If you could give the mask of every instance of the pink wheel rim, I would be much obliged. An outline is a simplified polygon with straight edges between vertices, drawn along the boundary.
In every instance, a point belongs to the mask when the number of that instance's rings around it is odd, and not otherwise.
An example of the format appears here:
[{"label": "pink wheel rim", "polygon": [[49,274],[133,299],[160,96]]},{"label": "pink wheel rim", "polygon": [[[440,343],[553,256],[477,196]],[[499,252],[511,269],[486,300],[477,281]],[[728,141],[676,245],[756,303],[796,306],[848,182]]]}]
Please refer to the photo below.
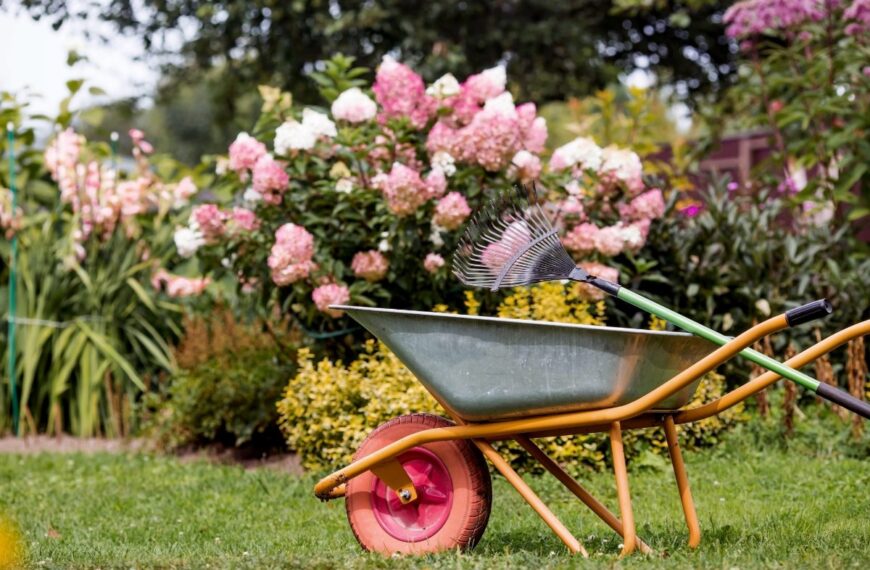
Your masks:
[{"label": "pink wheel rim", "polygon": [[430,538],[442,528],[449,517],[453,500],[453,489],[452,480],[446,466],[435,454],[424,448],[416,447],[399,456],[398,459],[411,479],[417,492],[417,500],[407,504],[402,504],[395,492],[375,476],[372,488],[372,508],[376,519],[382,528],[394,538],[406,542],[418,542]]}]

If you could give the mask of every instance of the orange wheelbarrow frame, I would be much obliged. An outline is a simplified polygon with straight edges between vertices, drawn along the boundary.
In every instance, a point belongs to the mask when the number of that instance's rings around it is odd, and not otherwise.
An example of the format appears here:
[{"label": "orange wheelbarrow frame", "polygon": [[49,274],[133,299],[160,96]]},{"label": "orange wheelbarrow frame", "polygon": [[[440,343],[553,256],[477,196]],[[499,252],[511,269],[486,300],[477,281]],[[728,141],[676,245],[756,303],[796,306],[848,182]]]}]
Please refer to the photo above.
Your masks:
[{"label": "orange wheelbarrow frame", "polygon": [[[645,395],[627,404],[610,408],[481,423],[467,423],[440,401],[457,426],[428,429],[402,438],[321,479],[315,486],[315,495],[323,501],[344,497],[346,481],[372,470],[405,504],[416,499],[415,487],[397,459],[398,455],[414,447],[430,443],[459,439],[470,440],[517,491],[572,552],[587,556],[587,551],[502,456],[491,445],[491,441],[514,440],[619,535],[623,538],[622,557],[636,550],[649,554],[653,550],[637,537],[624,452],[622,434],[625,430],[661,427],[664,431],[689,534],[688,545],[694,549],[700,544],[701,532],[677,436],[676,425],[698,421],[716,415],[764,389],[782,377],[769,371],[749,381],[719,398],[699,407],[671,412],[650,412],[655,406],[764,337],[789,327],[786,315],[779,315],[757,325],[731,340]],[[533,438],[598,432],[609,432],[620,517],[610,511],[533,442]],[[805,366],[850,340],[870,334],[870,320],[865,320],[830,336],[788,360],[785,364],[793,368]]]}]

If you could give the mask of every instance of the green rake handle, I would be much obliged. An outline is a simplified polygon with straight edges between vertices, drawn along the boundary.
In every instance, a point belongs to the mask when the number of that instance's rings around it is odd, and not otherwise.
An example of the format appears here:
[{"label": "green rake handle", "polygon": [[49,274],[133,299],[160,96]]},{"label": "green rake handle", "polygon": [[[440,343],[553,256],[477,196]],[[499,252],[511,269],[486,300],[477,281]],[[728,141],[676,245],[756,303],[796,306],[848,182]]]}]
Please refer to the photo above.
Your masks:
[{"label": "green rake handle", "polygon": [[[824,384],[813,378],[752,349],[747,348],[738,353],[743,357],[800,385],[821,397],[841,406],[866,419],[870,419],[870,404],[854,397],[840,389]],[[619,285],[597,278],[591,278],[584,281],[634,306],[665,320],[682,329],[721,346],[730,342],[730,338],[645,297]],[[831,306],[827,301],[821,300],[796,308],[785,314],[789,326],[796,326],[831,313]]]}]

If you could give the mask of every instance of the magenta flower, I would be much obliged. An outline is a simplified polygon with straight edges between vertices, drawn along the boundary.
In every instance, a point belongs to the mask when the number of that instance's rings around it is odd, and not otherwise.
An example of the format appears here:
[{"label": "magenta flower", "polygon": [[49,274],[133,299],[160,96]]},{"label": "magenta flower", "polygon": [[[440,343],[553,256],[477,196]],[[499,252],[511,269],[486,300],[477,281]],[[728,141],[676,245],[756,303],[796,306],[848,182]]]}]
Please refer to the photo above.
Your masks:
[{"label": "magenta flower", "polygon": [[330,305],[337,305],[346,304],[350,299],[349,289],[345,286],[332,283],[334,284],[324,284],[314,289],[312,293],[312,298],[318,310],[332,317],[336,318],[343,315],[343,311],[329,308]]},{"label": "magenta flower", "polygon": [[796,27],[808,21],[821,21],[826,15],[826,0],[745,0],[734,4],[725,12],[724,21],[728,26],[725,33],[732,38],[739,38],[767,34]]}]

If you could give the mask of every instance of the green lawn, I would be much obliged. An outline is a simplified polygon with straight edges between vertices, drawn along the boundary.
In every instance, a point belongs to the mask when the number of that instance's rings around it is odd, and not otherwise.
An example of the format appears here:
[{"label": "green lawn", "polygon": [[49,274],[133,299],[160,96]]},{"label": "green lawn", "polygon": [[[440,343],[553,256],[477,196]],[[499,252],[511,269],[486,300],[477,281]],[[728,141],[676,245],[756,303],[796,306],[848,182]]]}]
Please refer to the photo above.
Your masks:
[{"label": "green lawn", "polygon": [[[502,479],[495,480],[494,509],[488,530],[477,549],[467,554],[452,553],[422,559],[386,560],[360,551],[346,523],[343,502],[319,503],[311,494],[314,476],[300,478],[264,470],[251,471],[147,455],[0,455],[0,511],[14,518],[24,533],[31,567],[123,566],[128,567],[441,567],[480,568],[503,567],[751,568],[766,567],[813,568],[870,568],[870,461],[845,457],[826,449],[794,445],[787,451],[770,436],[761,443],[774,449],[764,453],[750,433],[732,435],[718,448],[686,456],[704,536],[699,551],[691,552],[685,545],[685,529],[671,472],[632,469],[632,489],[639,532],[660,554],[654,557],[634,556],[621,562],[616,559],[620,539],[547,477],[531,477],[533,485],[590,550],[590,561],[572,557]],[[590,473],[585,482],[613,508],[616,502],[608,473]]]}]

